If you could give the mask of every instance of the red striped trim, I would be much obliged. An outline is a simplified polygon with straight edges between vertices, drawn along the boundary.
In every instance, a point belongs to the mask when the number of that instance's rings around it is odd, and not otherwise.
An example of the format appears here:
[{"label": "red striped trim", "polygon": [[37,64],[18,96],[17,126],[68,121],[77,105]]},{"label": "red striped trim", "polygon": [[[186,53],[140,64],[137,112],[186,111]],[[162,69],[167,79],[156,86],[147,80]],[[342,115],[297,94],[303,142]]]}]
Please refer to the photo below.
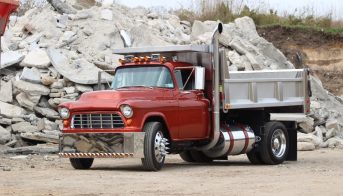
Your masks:
[{"label": "red striped trim", "polygon": [[241,152],[240,153],[240,154],[244,154],[246,152],[249,142],[249,137],[247,131],[244,126],[240,125],[238,125],[243,131],[243,132],[245,136],[245,145]]},{"label": "red striped trim", "polygon": [[230,144],[229,148],[227,152],[227,154],[230,154],[234,146],[234,140],[233,135],[229,127],[225,124],[224,127],[228,134],[229,134],[230,140]]}]

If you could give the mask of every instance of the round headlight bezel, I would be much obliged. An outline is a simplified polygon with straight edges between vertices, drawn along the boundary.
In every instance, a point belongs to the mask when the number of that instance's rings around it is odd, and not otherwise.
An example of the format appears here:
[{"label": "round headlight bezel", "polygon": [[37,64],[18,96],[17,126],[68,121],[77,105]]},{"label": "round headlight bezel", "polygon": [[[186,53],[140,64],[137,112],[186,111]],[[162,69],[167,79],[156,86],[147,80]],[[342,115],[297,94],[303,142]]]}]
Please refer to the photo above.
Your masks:
[{"label": "round headlight bezel", "polygon": [[68,119],[70,116],[70,112],[68,108],[60,108],[59,111],[59,113],[62,119]]},{"label": "round headlight bezel", "polygon": [[131,118],[133,115],[133,110],[131,106],[126,104],[122,105],[120,107],[122,115],[126,118]]}]

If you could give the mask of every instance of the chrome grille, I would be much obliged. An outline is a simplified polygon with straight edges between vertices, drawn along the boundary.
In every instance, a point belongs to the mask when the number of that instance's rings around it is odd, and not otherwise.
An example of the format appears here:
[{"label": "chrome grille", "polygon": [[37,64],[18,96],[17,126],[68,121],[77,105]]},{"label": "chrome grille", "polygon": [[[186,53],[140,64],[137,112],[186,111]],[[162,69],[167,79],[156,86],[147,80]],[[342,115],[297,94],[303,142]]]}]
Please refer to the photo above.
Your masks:
[{"label": "chrome grille", "polygon": [[73,116],[72,121],[72,128],[79,128],[92,129],[90,128],[97,129],[103,129],[120,128],[124,127],[124,123],[120,115],[118,114],[77,114]]}]

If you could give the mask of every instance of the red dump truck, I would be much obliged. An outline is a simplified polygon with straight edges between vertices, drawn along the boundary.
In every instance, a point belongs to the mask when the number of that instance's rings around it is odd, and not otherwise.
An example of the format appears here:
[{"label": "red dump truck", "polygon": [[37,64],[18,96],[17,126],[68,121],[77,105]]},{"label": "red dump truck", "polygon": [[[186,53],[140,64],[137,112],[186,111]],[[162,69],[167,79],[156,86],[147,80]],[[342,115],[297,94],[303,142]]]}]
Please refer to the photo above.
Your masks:
[{"label": "red dump truck", "polygon": [[219,24],[213,34],[212,43],[208,45],[189,45],[117,49],[114,53],[124,55],[114,73],[110,89],[85,93],[76,101],[64,103],[59,106],[59,112],[63,120],[64,129],[60,139],[60,156],[70,159],[71,165],[76,169],[86,169],[90,168],[95,158],[140,158],[144,169],[151,171],[158,171],[163,167],[167,154],[179,154],[184,161],[191,162],[211,162],[215,160],[227,160],[228,155],[246,154],[252,164],[280,164],[286,160],[297,161],[297,123],[305,118],[309,111],[310,99],[310,92],[308,76],[309,72],[305,69],[229,72],[226,62],[225,53],[220,47],[219,38],[222,31],[222,24]]},{"label": "red dump truck", "polygon": [[15,0],[0,0],[0,35],[1,37],[4,33],[9,19],[10,14],[14,12],[18,8],[19,4],[19,1]]}]

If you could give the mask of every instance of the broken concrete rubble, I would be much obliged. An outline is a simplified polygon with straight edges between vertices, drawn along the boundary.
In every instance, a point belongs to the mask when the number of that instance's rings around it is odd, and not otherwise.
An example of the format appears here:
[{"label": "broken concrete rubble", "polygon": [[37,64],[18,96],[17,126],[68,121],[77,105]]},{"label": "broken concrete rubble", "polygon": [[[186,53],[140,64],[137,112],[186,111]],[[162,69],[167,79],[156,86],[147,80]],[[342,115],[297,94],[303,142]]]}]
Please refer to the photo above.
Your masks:
[{"label": "broken concrete rubble", "polygon": [[[48,49],[48,53],[54,67],[58,70],[60,74],[67,78],[71,81],[80,84],[96,84],[98,81],[98,75],[93,73],[97,73],[101,70],[92,64],[87,61],[83,59],[74,62],[73,66],[69,64],[69,60],[60,51],[52,49]],[[111,81],[112,77],[112,76],[106,73],[102,73],[102,83],[105,83],[107,81]]]},{"label": "broken concrete rubble", "polygon": [[29,99],[26,94],[27,93],[20,92],[22,93],[19,93],[16,97],[16,99],[20,105],[21,106],[32,111],[33,111],[33,109],[36,104],[34,103],[30,100]]},{"label": "broken concrete rubble", "polygon": [[307,120],[303,122],[299,123],[299,125],[305,133],[311,133],[313,131],[314,127],[313,128],[314,124],[314,119],[310,117],[307,117]]},{"label": "broken concrete rubble", "polygon": [[26,111],[20,107],[10,104],[0,101],[0,115],[7,117],[13,118],[11,117],[18,117],[22,116],[26,114]]},{"label": "broken concrete rubble", "polygon": [[320,146],[322,143],[323,142],[322,139],[312,134],[308,134],[298,133],[297,140],[299,142],[307,142],[311,143],[316,147],[320,147]]},{"label": "broken concrete rubble", "polygon": [[65,87],[64,90],[65,90],[67,94],[71,94],[76,92],[76,88],[74,87]]},{"label": "broken concrete rubble", "polygon": [[20,64],[22,66],[28,67],[45,68],[49,67],[49,66],[51,63],[49,58],[45,50],[41,49],[34,49],[28,53]]},{"label": "broken concrete rubble", "polygon": [[40,132],[35,132],[31,133],[30,132],[26,133],[22,133],[19,135],[23,138],[36,141],[40,141],[49,143],[53,143],[58,144],[59,140],[59,136],[49,134],[45,134]]},{"label": "broken concrete rubble", "polygon": [[12,120],[8,118],[5,118],[0,116],[0,125],[11,125],[12,124]]},{"label": "broken concrete rubble", "polygon": [[343,139],[338,137],[333,137],[335,138],[330,138],[329,140],[324,143],[328,145],[326,146],[329,148],[336,148],[343,149]]},{"label": "broken concrete rubble", "polygon": [[106,20],[112,21],[113,17],[113,15],[112,10],[108,9],[104,9],[102,10],[101,11],[101,19]]},{"label": "broken concrete rubble", "polygon": [[309,142],[298,142],[297,146],[297,150],[300,151],[310,151],[315,150],[315,145],[313,143]]},{"label": "broken concrete rubble", "polygon": [[7,103],[11,103],[13,100],[12,85],[12,81],[5,82],[5,81],[0,80],[0,101],[7,102]]},{"label": "broken concrete rubble", "polygon": [[14,124],[11,126],[13,131],[13,132],[22,133],[33,132],[37,132],[38,130],[39,129],[35,126],[33,126],[28,122],[21,122]]},{"label": "broken concrete rubble", "polygon": [[10,141],[11,137],[11,135],[10,131],[7,130],[1,126],[0,127],[0,145],[3,144],[1,145],[8,143],[6,142]]},{"label": "broken concrete rubble", "polygon": [[35,68],[30,69],[26,67],[25,66],[20,76],[20,80],[24,80],[30,82],[37,83],[41,83],[41,75],[39,71]]},{"label": "broken concrete rubble", "polygon": [[40,114],[48,118],[54,119],[58,119],[60,118],[58,112],[56,112],[56,111],[49,108],[34,107],[34,111],[35,111]]},{"label": "broken concrete rubble", "polygon": [[54,83],[55,81],[56,83],[56,79],[55,78],[48,75],[43,75],[41,78],[41,83],[44,85],[48,86]]},{"label": "broken concrete rubble", "polygon": [[56,144],[48,144],[50,145],[44,144],[39,144],[35,146],[29,146],[14,148],[6,150],[5,153],[9,153],[24,154],[42,154],[53,153],[57,153],[58,151],[58,145]]},{"label": "broken concrete rubble", "polygon": [[24,59],[25,56],[19,52],[15,51],[9,51],[7,52],[1,53],[1,58],[0,69],[8,67],[16,64],[20,62]]},{"label": "broken concrete rubble", "polygon": [[44,86],[39,84],[34,84],[29,82],[21,81],[23,80],[19,80],[14,82],[14,86],[20,90],[27,93],[31,94],[40,95],[48,95],[50,93],[50,89]]},{"label": "broken concrete rubble", "polygon": [[67,4],[62,1],[58,0],[47,0],[56,10],[58,13],[62,14],[66,13],[64,14],[74,14],[77,12]]},{"label": "broken concrete rubble", "polygon": [[77,91],[84,93],[85,92],[89,92],[93,91],[93,88],[85,85],[76,84],[76,86],[75,86]]}]

